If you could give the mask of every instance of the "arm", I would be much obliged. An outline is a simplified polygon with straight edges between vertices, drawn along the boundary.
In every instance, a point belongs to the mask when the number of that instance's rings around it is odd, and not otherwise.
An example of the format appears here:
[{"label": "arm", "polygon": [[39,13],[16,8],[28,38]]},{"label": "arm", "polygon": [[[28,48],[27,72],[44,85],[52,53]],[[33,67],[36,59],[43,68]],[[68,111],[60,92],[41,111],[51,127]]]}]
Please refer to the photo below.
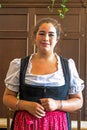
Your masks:
[{"label": "arm", "polygon": [[18,109],[19,110],[25,110],[32,114],[33,115],[38,118],[40,118],[44,116],[45,116],[45,112],[43,106],[38,103],[34,102],[25,101],[23,100],[19,100],[19,103],[17,104],[18,99],[17,98],[17,93],[12,91],[7,88],[6,87],[3,97],[3,101],[4,105],[5,105],[10,108],[14,110]]},{"label": "arm", "polygon": [[62,101],[62,106],[63,104],[62,110],[70,112],[72,112],[82,108],[83,104],[83,99],[82,92],[79,92],[79,93],[71,95],[70,95],[68,100],[64,101]]},{"label": "arm", "polygon": [[11,110],[16,110],[16,103],[18,99],[17,98],[17,93],[8,89],[9,88],[6,88],[3,96],[3,101],[4,105],[8,106],[6,107],[13,109]]},{"label": "arm", "polygon": [[65,100],[60,101],[62,100],[56,100],[49,98],[45,98],[41,99],[42,106],[48,111],[60,110],[68,112],[72,112],[77,110],[81,108],[83,105],[83,99],[82,92],[77,93],[79,94],[74,94],[69,96],[69,99]]}]

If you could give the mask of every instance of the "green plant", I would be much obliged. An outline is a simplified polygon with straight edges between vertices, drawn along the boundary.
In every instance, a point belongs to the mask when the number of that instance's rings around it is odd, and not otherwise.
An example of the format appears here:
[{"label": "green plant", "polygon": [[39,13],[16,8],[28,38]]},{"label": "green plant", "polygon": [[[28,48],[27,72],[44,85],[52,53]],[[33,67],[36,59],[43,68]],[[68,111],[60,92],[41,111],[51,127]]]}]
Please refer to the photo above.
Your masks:
[{"label": "green plant", "polygon": [[51,6],[48,6],[48,9],[51,11],[53,11],[54,7],[54,5],[58,3],[59,8],[57,10],[58,13],[61,18],[64,18],[65,14],[65,13],[69,11],[68,7],[66,6],[66,2],[68,2],[68,0],[62,0],[61,4],[60,2],[59,4],[59,0],[51,0]]},{"label": "green plant", "polygon": [[0,3],[0,9],[2,7]]}]

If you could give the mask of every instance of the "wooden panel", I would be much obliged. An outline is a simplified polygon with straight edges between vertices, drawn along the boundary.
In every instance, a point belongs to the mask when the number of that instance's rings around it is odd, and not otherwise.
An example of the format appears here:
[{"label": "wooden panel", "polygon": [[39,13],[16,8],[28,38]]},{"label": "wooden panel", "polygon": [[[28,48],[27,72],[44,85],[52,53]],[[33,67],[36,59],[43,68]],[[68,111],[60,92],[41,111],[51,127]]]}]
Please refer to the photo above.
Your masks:
[{"label": "wooden panel", "polygon": [[[8,0],[10,1],[6,0],[2,0],[4,1],[0,0],[0,3],[2,3],[2,6],[6,8],[8,7],[13,8],[18,8],[16,7],[22,8],[26,7],[27,8],[31,8],[29,7],[33,8],[34,6],[34,8],[38,7],[41,8],[42,7],[47,8],[49,4],[50,5],[51,5],[51,1],[49,0],[48,1],[46,0],[42,1],[44,0],[35,0],[37,1],[33,0]],[[84,0],[79,1],[81,0],[68,0],[67,5],[69,7],[79,7],[77,8],[81,7],[79,8],[86,7],[87,7],[87,0],[82,1]],[[60,7],[60,4],[57,4],[60,3],[61,3],[62,0],[57,1],[59,2],[54,5],[56,6],[54,7]]]},{"label": "wooden panel", "polygon": [[[10,14],[6,15],[8,14],[4,15],[0,15],[0,30],[17,30],[15,31],[22,30],[20,31],[25,30],[26,30],[27,26],[26,27],[27,23],[26,25],[27,21],[27,19],[26,15],[15,14],[15,15]],[[2,22],[5,21],[7,22]],[[7,25],[7,23],[8,23],[8,24]],[[14,23],[15,23],[15,24],[14,25]]]},{"label": "wooden panel", "polygon": [[4,81],[9,65],[10,61],[14,59],[15,58],[24,57],[27,53],[28,48],[26,47],[28,47],[27,38],[28,40],[27,35],[28,37],[27,32],[27,12],[24,8],[23,10],[21,9],[14,9],[10,8],[12,9],[1,9],[0,12],[0,61],[1,65],[0,66],[0,75],[1,73],[0,80],[0,100],[1,98],[0,107],[0,117],[6,117],[7,115],[7,108],[3,105],[2,100],[3,93],[5,88]]},{"label": "wooden panel", "polygon": [[0,38],[0,64],[1,62],[0,69],[0,76],[1,74],[0,79],[0,117],[6,117],[6,114],[7,108],[3,105],[2,100],[3,93],[5,88],[4,81],[6,74],[7,71],[9,66],[10,61],[15,58],[24,57],[26,54],[26,49],[27,45],[26,44],[26,40],[20,39],[16,40],[14,39],[10,40],[12,39],[1,40]]},{"label": "wooden panel", "polygon": [[[26,2],[30,3],[28,2],[32,3],[30,2],[34,3],[32,2],[38,3],[38,2],[44,3],[48,3],[47,2],[47,0],[44,0],[45,1],[43,2],[43,0],[37,0],[38,1],[32,0],[24,0],[26,1],[22,0],[9,0],[9,3],[12,2],[16,2],[14,3],[21,2],[21,3],[24,2],[22,3]],[[75,3],[80,1],[78,0],[68,0],[71,2],[75,2]],[[8,2],[7,0],[3,0],[3,3],[4,2]],[[48,0],[49,3],[51,1],[49,0]],[[1,3],[2,1],[0,0],[0,1]],[[61,2],[61,0],[58,1]],[[85,1],[86,1],[87,0],[85,0]]]},{"label": "wooden panel", "polygon": [[16,38],[14,39],[22,38],[20,39],[25,39],[27,36],[28,35],[26,31],[11,31],[8,30],[4,31],[0,31],[0,37],[1,39],[5,39],[9,38],[13,39]]},{"label": "wooden panel", "polygon": [[79,44],[78,39],[73,39],[75,40],[69,39],[71,40],[66,39],[68,40],[62,40],[61,47],[61,55],[63,55],[65,57],[74,59],[77,65],[79,65],[79,57],[80,53],[79,50],[80,52],[79,48]]},{"label": "wooden panel", "polygon": [[[46,0],[42,1],[44,0],[36,0],[38,1],[32,0],[9,0],[9,2],[10,3],[20,3],[18,2],[23,3],[27,3],[25,2],[30,3],[49,3],[51,1],[49,0],[48,1]],[[68,3],[70,2],[71,3],[80,3],[80,1],[78,0],[69,0]],[[3,0],[3,2],[3,3],[7,3],[8,1],[8,0]],[[84,0],[84,2],[87,2],[87,0]],[[62,0],[59,0],[60,3]],[[1,3],[2,1],[2,0],[0,0]]]}]

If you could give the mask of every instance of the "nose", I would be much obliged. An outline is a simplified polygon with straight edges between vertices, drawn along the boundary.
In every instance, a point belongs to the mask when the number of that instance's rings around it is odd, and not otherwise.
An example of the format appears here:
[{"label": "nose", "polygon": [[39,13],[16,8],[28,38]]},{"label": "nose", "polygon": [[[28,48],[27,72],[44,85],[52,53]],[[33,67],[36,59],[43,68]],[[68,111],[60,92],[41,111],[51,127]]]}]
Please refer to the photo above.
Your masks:
[{"label": "nose", "polygon": [[49,35],[47,33],[44,38],[44,40],[48,41],[49,39]]}]

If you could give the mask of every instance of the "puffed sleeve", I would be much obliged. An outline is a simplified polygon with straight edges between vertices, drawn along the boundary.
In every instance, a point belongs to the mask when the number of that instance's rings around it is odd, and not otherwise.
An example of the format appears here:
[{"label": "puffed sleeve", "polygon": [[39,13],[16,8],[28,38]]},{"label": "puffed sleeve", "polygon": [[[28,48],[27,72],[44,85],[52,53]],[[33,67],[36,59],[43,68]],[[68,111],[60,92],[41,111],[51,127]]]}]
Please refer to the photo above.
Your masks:
[{"label": "puffed sleeve", "polygon": [[18,92],[19,90],[19,79],[20,67],[20,63],[21,59],[19,58],[15,58],[17,59],[12,60],[10,63],[9,67],[5,80],[4,79],[6,87],[11,90],[15,92]]},{"label": "puffed sleeve", "polygon": [[76,67],[75,63],[73,59],[69,59],[68,61],[69,65],[70,77],[70,85],[69,94],[74,94],[78,93],[84,89],[84,81],[80,78],[77,70]]}]

